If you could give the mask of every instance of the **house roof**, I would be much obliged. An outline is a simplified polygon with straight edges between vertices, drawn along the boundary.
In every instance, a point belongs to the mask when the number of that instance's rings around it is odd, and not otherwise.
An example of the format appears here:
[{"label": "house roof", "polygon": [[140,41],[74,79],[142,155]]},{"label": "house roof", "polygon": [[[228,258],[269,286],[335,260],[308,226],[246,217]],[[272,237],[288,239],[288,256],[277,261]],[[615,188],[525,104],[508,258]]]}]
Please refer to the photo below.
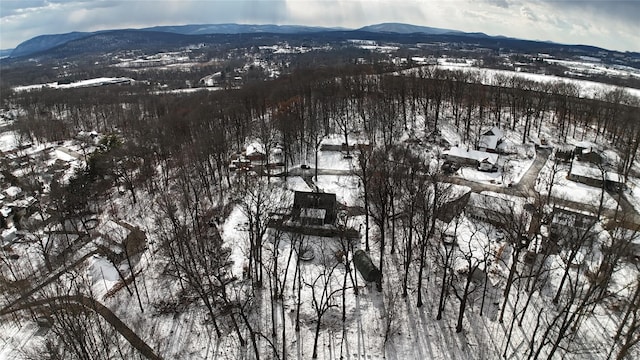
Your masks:
[{"label": "house roof", "polygon": [[257,142],[255,142],[248,145],[246,151],[246,156],[260,154],[264,155],[265,153],[263,145]]},{"label": "house roof", "polygon": [[496,149],[498,144],[505,134],[497,127],[493,127],[481,135],[478,147],[481,148],[492,149]]},{"label": "house roof", "polygon": [[492,136],[482,135],[479,141],[478,147],[481,148],[492,149],[496,149],[499,141],[501,139],[496,136]]},{"label": "house roof", "polygon": [[476,160],[479,162],[483,162],[485,160],[492,164],[496,164],[498,159],[498,155],[481,151],[473,150],[468,150],[458,147],[452,147],[452,148],[444,152],[444,154],[457,157]]},{"label": "house roof", "polygon": [[562,208],[556,207],[553,210],[553,214],[552,223],[561,226],[574,228],[585,229],[593,226],[597,219],[591,215]]},{"label": "house roof", "polygon": [[505,136],[502,130],[495,126],[481,135],[486,136],[494,136],[500,139]]},{"label": "house roof", "polygon": [[5,193],[10,197],[15,197],[21,193],[22,191],[22,189],[16,186],[11,186],[5,190]]},{"label": "house roof", "polygon": [[323,218],[325,223],[334,223],[336,219],[336,194],[330,193],[304,192],[300,191],[296,191],[294,195],[294,201],[292,215],[293,218]]},{"label": "house roof", "polygon": [[116,243],[121,244],[126,240],[130,233],[130,230],[112,220],[108,220],[101,223],[97,230],[100,234],[107,235],[112,241]]},{"label": "house roof", "polygon": [[514,209],[515,205],[514,201],[496,196],[491,195],[487,194],[475,193],[472,192],[469,201],[469,205],[484,209],[498,212],[503,213],[507,211],[507,209]]},{"label": "house roof", "polygon": [[[587,163],[582,162],[574,161],[571,170],[571,174],[573,175],[597,180],[602,181],[602,171],[598,168]],[[605,170],[605,180],[613,182],[622,182],[622,177],[618,173]]]}]

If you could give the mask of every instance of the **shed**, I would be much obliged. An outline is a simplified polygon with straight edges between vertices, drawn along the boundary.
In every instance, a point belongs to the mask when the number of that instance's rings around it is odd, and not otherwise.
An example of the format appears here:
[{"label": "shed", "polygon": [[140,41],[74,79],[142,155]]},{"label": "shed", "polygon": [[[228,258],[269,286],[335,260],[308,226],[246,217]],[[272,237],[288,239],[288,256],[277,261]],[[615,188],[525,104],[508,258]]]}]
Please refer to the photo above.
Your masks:
[{"label": "shed", "polygon": [[368,255],[362,250],[357,250],[353,256],[353,261],[356,268],[367,282],[375,282],[379,283],[382,278],[382,274],[379,269],[375,266]]}]

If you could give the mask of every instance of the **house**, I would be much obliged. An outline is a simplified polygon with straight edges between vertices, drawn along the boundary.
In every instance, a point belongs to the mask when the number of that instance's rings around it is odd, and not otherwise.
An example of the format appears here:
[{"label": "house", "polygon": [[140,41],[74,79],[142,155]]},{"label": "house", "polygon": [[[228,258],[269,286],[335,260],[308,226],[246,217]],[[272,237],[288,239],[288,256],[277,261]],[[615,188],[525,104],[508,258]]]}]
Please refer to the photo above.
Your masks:
[{"label": "house", "polygon": [[598,165],[603,164],[604,160],[603,156],[598,152],[593,150],[594,149],[585,149],[580,152],[576,152],[576,156],[577,160],[590,163],[596,165]]},{"label": "house", "polygon": [[468,203],[472,192],[457,190],[460,189],[466,190],[461,187],[455,188],[455,187],[450,190],[452,194],[449,198],[444,200],[443,204],[439,206],[435,215],[437,219],[445,223],[449,223],[457,216],[462,212]]},{"label": "house", "polygon": [[283,166],[285,162],[284,151],[282,146],[278,144],[270,151],[270,163],[277,166]]},{"label": "house", "polygon": [[474,150],[466,150],[462,148],[458,147],[453,147],[443,153],[446,160],[462,165],[468,165],[476,167],[483,163],[493,166],[497,165],[498,155],[496,154]]},{"label": "house", "polygon": [[146,236],[144,232],[138,228],[124,221],[119,221],[107,220],[99,225],[95,230],[98,237],[94,242],[101,250],[109,253],[119,260],[123,260],[127,253],[131,256],[142,251],[146,245]]},{"label": "house", "polygon": [[594,215],[584,212],[577,211],[559,207],[554,207],[551,222],[549,228],[549,236],[556,241],[566,241],[566,239],[576,239],[582,237],[591,231],[598,220]]},{"label": "house", "polygon": [[216,73],[208,75],[200,79],[199,82],[200,85],[209,86],[207,87],[217,86],[219,82],[223,79],[223,75],[222,72],[216,72]]},{"label": "house", "polygon": [[514,202],[506,199],[491,195],[478,193],[471,193],[465,211],[466,215],[471,218],[493,224],[499,226],[503,224],[506,219],[505,217],[515,206]]},{"label": "house", "polygon": [[294,201],[292,213],[292,219],[299,222],[304,225],[316,225],[335,224],[337,216],[337,207],[336,194],[328,193],[306,192],[296,191],[294,195]]},{"label": "house", "polygon": [[4,190],[4,194],[7,196],[3,198],[5,198],[10,201],[15,200],[18,196],[18,195],[22,193],[22,189],[20,187],[14,186],[10,186],[10,187]]},{"label": "house", "polygon": [[622,176],[614,172],[599,168],[589,163],[573,161],[568,175],[568,179],[573,181],[600,188],[604,185],[605,189],[612,191],[620,191],[624,186],[624,182]]},{"label": "house", "polygon": [[478,146],[478,150],[485,152],[496,153],[498,145],[503,141],[504,133],[500,129],[494,126],[494,127],[482,134],[479,141]]},{"label": "house", "polygon": [[528,232],[532,218],[531,213],[525,209],[526,199],[520,197],[510,196],[494,193],[471,193],[465,211],[465,215],[470,218],[489,223],[499,227],[505,226],[509,222],[517,221],[522,222],[524,232]]},{"label": "house", "polygon": [[263,145],[257,142],[255,142],[248,145],[245,152],[245,157],[252,162],[261,162],[266,161],[266,153]]},{"label": "house", "polygon": [[574,150],[575,158],[580,161],[587,162],[596,165],[604,164],[603,163],[605,159],[594,144],[586,141],[583,141],[576,144]]},{"label": "house", "polygon": [[556,150],[555,155],[555,159],[560,162],[565,163],[571,163],[573,159],[574,155],[574,149],[569,148],[565,146],[566,147],[560,147]]},{"label": "house", "polygon": [[17,230],[14,226],[10,228],[6,229],[0,229],[0,244],[9,243],[13,242],[17,237]]}]

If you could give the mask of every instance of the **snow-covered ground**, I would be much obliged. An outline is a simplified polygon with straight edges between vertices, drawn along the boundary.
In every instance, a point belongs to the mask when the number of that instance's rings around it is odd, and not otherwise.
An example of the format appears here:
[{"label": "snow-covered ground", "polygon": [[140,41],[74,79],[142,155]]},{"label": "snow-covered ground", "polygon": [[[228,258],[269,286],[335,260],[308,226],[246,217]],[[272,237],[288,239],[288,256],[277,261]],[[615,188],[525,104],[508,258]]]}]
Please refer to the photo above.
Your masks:
[{"label": "snow-covered ground", "polygon": [[[553,198],[568,200],[573,202],[582,203],[596,208],[599,206],[602,195],[603,207],[609,209],[616,209],[618,202],[606,192],[603,193],[602,189],[577,182],[568,179],[568,165],[559,165],[551,188]],[[549,159],[541,170],[537,179],[535,188],[541,195],[546,196],[549,194],[549,187],[552,175],[553,159]]]},{"label": "snow-covered ground", "polygon": [[319,175],[317,180],[314,179],[315,184],[324,192],[336,194],[337,201],[347,206],[363,206],[363,201],[360,197],[360,188],[361,190],[360,180],[355,176],[345,176],[323,175]]},{"label": "snow-covered ground", "polygon": [[43,88],[64,89],[88,87],[102,86],[106,85],[119,84],[130,84],[136,81],[132,79],[124,77],[98,77],[100,78],[95,78],[78,81],[66,84],[60,84],[57,82],[42,84],[38,84],[21,86],[17,86],[12,89],[18,92],[22,91],[26,91],[35,90]]},{"label": "snow-covered ground", "polygon": [[621,77],[633,77],[640,78],[640,72],[638,69],[617,65],[612,65],[604,64],[598,61],[580,61],[570,60],[548,59],[543,59],[544,62],[562,65],[577,73],[588,75],[603,75]]},{"label": "snow-covered ground", "polygon": [[[543,83],[567,83],[575,85],[579,90],[580,97],[594,97],[594,95],[614,90],[620,88],[618,86],[600,83],[591,81],[560,77],[552,75],[537,74],[505,70],[488,69],[471,66],[467,63],[457,64],[448,63],[437,66],[444,70],[462,70],[478,76],[483,84],[491,85],[496,83],[495,79],[497,76],[508,77],[516,77]],[[623,87],[624,90],[636,97],[640,98],[640,89],[631,88],[627,87]]]},{"label": "snow-covered ground", "polygon": [[14,149],[18,146],[18,142],[16,137],[16,133],[12,131],[5,131],[7,132],[0,133],[0,151],[5,152],[6,152],[10,151]]},{"label": "snow-covered ground", "polygon": [[[383,292],[376,291],[374,285],[365,283],[360,273],[344,265],[344,245],[339,238],[303,236],[304,246],[314,252],[314,259],[299,263],[295,259],[299,237],[287,233],[277,240],[270,230],[264,242],[265,268],[270,272],[277,261],[279,275],[289,274],[282,286],[286,290],[282,300],[273,300],[269,291],[274,284],[269,282],[263,289],[253,289],[251,325],[267,338],[272,326],[287,333],[283,339],[279,333],[271,339],[284,346],[290,358],[306,359],[311,357],[314,330],[319,318],[312,305],[325,301],[328,308],[322,319],[318,349],[320,359],[439,359],[496,358],[507,348],[512,358],[526,358],[529,336],[539,313],[546,321],[553,312],[549,307],[549,290],[558,286],[565,265],[566,251],[551,255],[548,286],[534,291],[530,310],[524,314],[522,327],[512,325],[513,337],[508,344],[504,331],[523,305],[512,290],[505,303],[505,324],[497,321],[506,279],[514,252],[493,226],[461,216],[455,231],[440,224],[442,232],[456,231],[456,246],[445,248],[438,234],[430,240],[422,289],[417,288],[417,260],[412,258],[408,296],[404,299],[399,292],[403,277],[402,255],[406,250],[407,235],[399,225],[395,236],[398,252],[385,254]],[[156,308],[164,301],[182,302],[183,280],[167,274],[168,254],[158,229],[167,220],[158,201],[139,189],[138,203],[133,204],[126,194],[112,193],[106,210],[97,216],[100,223],[123,219],[143,229],[148,237],[147,248],[135,259],[131,270],[123,263],[116,265],[96,254],[96,247],[90,244],[73,253],[73,259],[88,256],[73,272],[89,278],[92,293],[100,300],[121,281],[117,270],[126,275],[135,272],[142,300],[122,289],[102,301],[164,358],[247,359],[247,347],[241,348],[230,324],[221,338],[215,336],[204,304],[195,302],[174,313],[161,313]],[[356,151],[346,160],[343,151],[318,152],[318,168],[337,175],[321,175],[311,180],[321,191],[335,193],[339,202],[348,206],[362,206],[362,189],[358,178],[347,173],[358,167]],[[227,295],[235,296],[252,286],[245,280],[248,263],[250,237],[248,231],[249,220],[239,205],[233,203],[218,227],[226,248],[230,249],[230,274],[238,280],[232,282]],[[489,285],[486,294],[478,287],[470,296],[461,333],[456,332],[455,325],[459,302],[450,292],[447,296],[442,320],[435,320],[442,272],[438,263],[446,249],[453,252],[454,287],[458,293],[469,266],[480,263],[479,269],[486,273]],[[531,144],[526,144],[501,160],[504,172],[488,173],[469,168],[460,168],[459,175],[469,181],[499,185],[519,182],[536,159]],[[21,347],[33,346],[46,333],[27,318],[19,329],[12,320],[0,324],[0,359],[21,358]],[[601,333],[615,328],[616,315],[609,309],[597,307],[597,315],[587,319],[574,339],[595,345],[593,358],[602,358],[602,347],[609,339]],[[601,190],[566,180],[566,170],[561,170],[555,177],[552,196],[583,204],[598,205]],[[273,179],[269,194],[281,199],[280,207],[289,207],[292,191],[312,191],[307,178],[293,176],[285,180]],[[38,145],[24,151],[47,151],[51,158],[73,163],[69,171],[84,164],[74,153],[82,151],[76,143],[66,142],[61,145]],[[37,242],[14,247],[18,262],[26,269],[41,268]],[[614,289],[625,289],[637,274],[637,269],[623,265],[614,277]],[[347,220],[348,227],[361,231],[353,246],[364,249],[364,216],[356,216]],[[581,261],[589,269],[601,256],[599,249],[580,249]],[[372,245],[370,255],[377,266],[380,233],[372,224],[369,234]],[[453,144],[461,142],[461,134],[443,120],[442,137]],[[551,163],[547,162],[537,179],[536,189],[544,196]],[[4,133],[0,138],[0,149],[14,149],[17,143]],[[640,204],[640,181],[633,179],[629,191]],[[326,145],[342,145],[343,137],[335,133],[322,141]],[[419,154],[437,164],[438,147]],[[452,186],[452,199],[470,191],[470,187]],[[262,354],[272,354],[268,342],[259,337],[259,348]],[[302,275],[300,296],[294,293],[296,272]],[[294,326],[298,304],[302,304],[300,309],[301,329],[296,333]],[[604,207],[615,208],[617,203],[605,193]],[[507,134],[507,142],[519,144],[516,132]],[[349,144],[364,143],[365,139],[350,135]],[[415,304],[418,293],[423,294],[425,304],[420,308]],[[315,155],[310,154],[306,162],[313,167]],[[472,63],[465,62],[464,68],[475,71]],[[582,279],[579,271],[574,271],[576,279]],[[227,314],[220,313],[220,318],[229,319]],[[424,119],[418,116],[418,128]],[[577,359],[592,355],[578,354]],[[341,320],[343,308],[346,322]],[[441,66],[459,66],[448,63]]]},{"label": "snow-covered ground", "polygon": [[[318,162],[317,169],[335,170],[339,170],[348,171],[357,168],[358,165],[357,154],[356,152],[352,152],[352,156],[349,158],[345,158],[345,153],[338,151],[318,151]],[[307,160],[307,164],[312,167],[315,167],[315,158],[312,153]]]}]

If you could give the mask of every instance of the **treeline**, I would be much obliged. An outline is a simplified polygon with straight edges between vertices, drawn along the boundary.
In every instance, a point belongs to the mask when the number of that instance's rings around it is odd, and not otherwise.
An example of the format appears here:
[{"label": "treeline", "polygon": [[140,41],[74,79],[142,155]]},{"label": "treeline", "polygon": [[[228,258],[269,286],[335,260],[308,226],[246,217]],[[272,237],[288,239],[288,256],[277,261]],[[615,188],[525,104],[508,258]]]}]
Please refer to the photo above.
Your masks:
[{"label": "treeline", "polygon": [[[376,66],[351,66],[301,70],[273,81],[252,83],[240,89],[190,94],[147,94],[145,86],[68,89],[64,90],[48,89],[13,94],[8,99],[27,112],[17,125],[26,137],[38,141],[55,141],[73,137],[80,130],[108,133],[118,132],[127,140],[181,148],[219,138],[214,147],[219,148],[223,158],[239,150],[249,137],[259,137],[268,147],[271,140],[284,143],[289,165],[302,154],[313,150],[313,140],[330,132],[344,133],[359,130],[369,135],[373,143],[390,144],[401,131],[415,127],[417,115],[423,115],[426,120],[421,130],[427,135],[437,129],[445,113],[467,144],[476,145],[483,129],[491,125],[521,131],[523,144],[531,137],[540,137],[543,124],[555,128],[556,141],[563,142],[569,137],[609,143],[622,154],[621,173],[627,175],[634,159],[640,133],[638,122],[638,100],[622,89],[596,94],[591,98],[579,97],[581,89],[570,83],[540,83],[516,77],[497,76],[488,80],[463,71],[444,71],[432,66],[390,75],[388,65],[381,64]],[[163,139],[163,134],[170,136],[170,140]]]}]

